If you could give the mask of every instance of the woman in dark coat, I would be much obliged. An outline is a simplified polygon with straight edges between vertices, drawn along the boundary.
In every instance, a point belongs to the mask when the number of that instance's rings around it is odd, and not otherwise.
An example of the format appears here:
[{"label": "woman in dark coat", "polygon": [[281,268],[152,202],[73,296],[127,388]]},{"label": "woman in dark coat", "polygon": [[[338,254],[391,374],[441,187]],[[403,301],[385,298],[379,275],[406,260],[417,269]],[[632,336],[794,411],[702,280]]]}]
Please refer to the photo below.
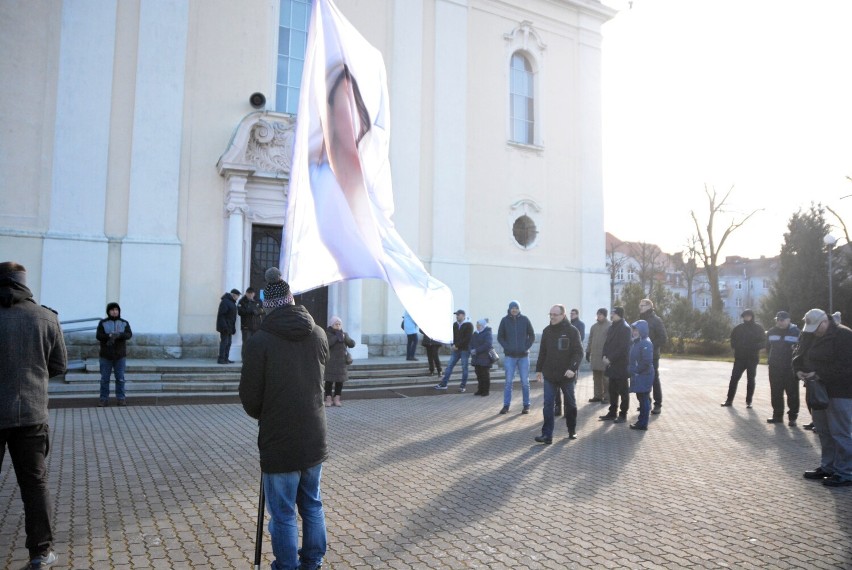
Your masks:
[{"label": "woman in dark coat", "polygon": [[342,320],[336,316],[332,316],[329,321],[329,325],[326,330],[329,348],[329,359],[325,369],[325,386],[324,390],[326,407],[333,406],[338,407],[342,406],[341,399],[342,385],[348,378],[347,348],[353,348],[355,343],[343,329]]},{"label": "woman in dark coat", "polygon": [[487,319],[484,318],[477,321],[476,326],[476,331],[472,336],[470,344],[471,361],[474,367],[478,383],[478,391],[473,395],[484,396],[488,396],[490,389],[490,369],[492,365],[490,352],[493,347],[492,342],[492,332]]}]

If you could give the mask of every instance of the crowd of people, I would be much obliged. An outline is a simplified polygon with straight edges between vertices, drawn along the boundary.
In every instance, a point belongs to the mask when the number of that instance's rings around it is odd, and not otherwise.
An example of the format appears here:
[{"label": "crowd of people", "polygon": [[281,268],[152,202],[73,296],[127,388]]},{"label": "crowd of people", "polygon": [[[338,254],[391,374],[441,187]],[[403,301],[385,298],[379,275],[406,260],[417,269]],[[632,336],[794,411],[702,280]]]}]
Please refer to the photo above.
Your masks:
[{"label": "crowd of people", "polygon": [[[327,548],[321,485],[322,466],[328,455],[325,407],[339,407],[355,341],[344,331],[342,319],[333,315],[324,331],[303,306],[297,305],[278,268],[266,271],[263,302],[256,301],[250,287],[242,299],[236,289],[222,296],[219,361],[226,361],[237,314],[242,317],[243,351],[239,396],[246,413],[259,421],[258,448],[276,567],[320,567]],[[804,382],[809,410],[821,445],[820,465],[803,476],[831,487],[852,486],[852,330],[840,324],[840,317],[814,308],[806,313],[801,332],[786,311],[777,312],[775,326],[765,333],[748,309],[741,314],[743,321],[731,333],[734,363],[724,407],[733,406],[739,380],[747,374],[746,406],[751,406],[760,349],[766,347],[773,414],[766,422],[783,424],[786,400],[788,425],[795,426],[799,413],[799,382]],[[0,373],[17,381],[0,383],[0,467],[8,447],[24,503],[26,542],[32,568],[45,568],[55,563],[46,464],[49,442],[47,380],[64,372],[68,363],[65,345],[56,312],[36,304],[26,284],[26,268],[12,261],[0,263]],[[639,302],[639,319],[628,325],[623,307],[599,309],[584,346],[585,328],[577,311],[555,303],[548,312],[549,324],[541,331],[534,381],[543,382],[542,425],[535,442],[552,444],[556,417],[564,415],[569,441],[577,438],[576,382],[583,357],[591,365],[594,389],[592,402],[610,406],[600,421],[627,422],[631,392],[637,396],[639,416],[629,428],[647,431],[650,417],[663,411],[658,359],[668,335],[649,298]],[[460,392],[466,392],[469,363],[474,365],[478,388],[474,395],[489,396],[491,368],[500,361],[487,317],[471,323],[464,309],[455,312],[451,358],[443,370],[437,353],[441,343],[423,337],[431,373],[443,374],[436,389],[447,390],[455,365],[461,362]],[[506,375],[500,415],[510,412],[516,370],[522,387],[522,415],[530,412],[530,351],[538,337],[517,301],[511,301],[496,334]],[[109,303],[97,329],[101,375],[100,406],[108,403],[111,376],[115,374],[117,404],[126,405],[124,382],[126,344],[133,334],[117,303]],[[406,358],[415,358],[408,338]],[[303,521],[300,547],[297,515]]]}]

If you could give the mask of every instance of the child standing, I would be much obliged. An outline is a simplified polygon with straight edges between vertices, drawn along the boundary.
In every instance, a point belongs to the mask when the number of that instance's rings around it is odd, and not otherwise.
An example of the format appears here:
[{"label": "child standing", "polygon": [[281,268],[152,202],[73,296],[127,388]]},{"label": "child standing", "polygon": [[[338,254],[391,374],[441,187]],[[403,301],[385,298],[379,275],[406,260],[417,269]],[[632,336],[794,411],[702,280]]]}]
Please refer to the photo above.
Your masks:
[{"label": "child standing", "polygon": [[653,345],[649,337],[649,327],[647,321],[639,320],[631,325],[633,340],[629,360],[630,384],[629,391],[636,393],[640,406],[640,413],[637,422],[630,425],[630,429],[647,430],[650,410],[650,393],[653,387],[654,376],[653,355]]}]

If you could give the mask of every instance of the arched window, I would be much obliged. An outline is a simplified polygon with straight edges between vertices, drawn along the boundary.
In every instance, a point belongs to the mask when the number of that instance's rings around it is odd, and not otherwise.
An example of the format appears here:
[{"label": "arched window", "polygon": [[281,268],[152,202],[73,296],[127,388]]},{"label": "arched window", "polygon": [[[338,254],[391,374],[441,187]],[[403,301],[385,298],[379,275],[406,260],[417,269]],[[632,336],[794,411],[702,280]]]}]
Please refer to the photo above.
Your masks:
[{"label": "arched window", "polygon": [[298,110],[300,86],[305,57],[308,27],[310,19],[311,0],[281,0],[280,5],[277,68],[276,83],[276,98],[275,109],[280,112],[296,114]]},{"label": "arched window", "polygon": [[528,58],[520,52],[515,52],[511,57],[510,102],[511,140],[515,142],[526,144],[533,144],[535,131],[534,116],[534,85],[533,68]]}]

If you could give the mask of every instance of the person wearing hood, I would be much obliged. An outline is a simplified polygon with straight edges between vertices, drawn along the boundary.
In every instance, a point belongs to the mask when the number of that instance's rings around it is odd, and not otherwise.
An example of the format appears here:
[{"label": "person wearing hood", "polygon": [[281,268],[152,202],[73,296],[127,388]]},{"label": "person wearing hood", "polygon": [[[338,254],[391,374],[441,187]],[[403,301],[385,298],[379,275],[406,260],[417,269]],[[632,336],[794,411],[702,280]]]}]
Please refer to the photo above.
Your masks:
[{"label": "person wearing hood", "polygon": [[[276,568],[320,568],[327,549],[326,527],[320,485],[323,462],[327,459],[326,418],[323,396],[324,370],[329,360],[329,348],[326,334],[303,306],[295,304],[288,284],[281,279],[281,272],[274,267],[266,270],[264,304],[266,314],[259,331],[249,338],[245,347],[246,359],[243,363],[239,388],[239,397],[246,413],[259,421],[258,447],[267,509],[270,515],[269,528]],[[299,549],[297,510],[302,520],[302,543]]]},{"label": "person wearing hood", "polygon": [[654,360],[654,346],[649,337],[649,324],[644,320],[638,320],[631,325],[633,339],[633,343],[630,350],[629,363],[630,382],[629,391],[635,393],[639,402],[639,416],[637,422],[630,425],[630,429],[647,430],[651,406],[651,399],[650,394],[653,388],[655,379]]},{"label": "person wearing hood", "polygon": [[628,384],[629,372],[628,365],[632,339],[631,328],[624,319],[624,307],[614,307],[610,317],[612,323],[607,332],[607,336],[604,343],[602,360],[606,367],[605,374],[609,381],[609,395],[610,405],[608,413],[598,418],[603,421],[612,420],[616,423],[625,422],[629,406],[629,388]]},{"label": "person wearing hood", "polygon": [[639,301],[639,307],[640,313],[639,318],[647,322],[649,329],[649,337],[654,349],[654,356],[653,363],[654,371],[653,394],[653,405],[652,414],[660,414],[663,401],[660,379],[659,368],[660,354],[662,349],[668,341],[668,337],[667,332],[661,318],[655,313],[653,301],[646,298]]},{"label": "person wearing hood", "polygon": [[490,392],[490,371],[492,364],[490,353],[493,347],[492,340],[492,331],[487,318],[482,318],[477,321],[476,326],[476,330],[473,334],[470,343],[470,353],[477,379],[478,389],[474,395],[481,396],[488,396]]},{"label": "person wearing hood", "polygon": [[839,325],[823,310],[815,308],[808,311],[805,315],[801,338],[793,358],[793,367],[798,378],[806,382],[822,382],[829,398],[826,409],[811,409],[816,432],[821,443],[821,460],[819,468],[803,472],[804,479],[820,481],[827,487],[841,487],[852,486],[852,329]]},{"label": "person wearing hood", "polygon": [[229,293],[226,293],[221,297],[217,315],[217,320],[216,329],[220,336],[220,343],[218,357],[218,364],[229,364],[234,362],[229,359],[229,354],[232,342],[232,337],[236,332],[236,321],[238,310],[236,302],[240,295],[240,291],[236,289],[232,289]]},{"label": "person wearing hood", "polygon": [[[24,507],[26,545],[30,560],[30,568],[46,567],[56,562],[57,556],[54,551],[50,509],[52,503],[49,492],[46,458],[50,449],[48,401],[48,379],[65,373],[67,362],[66,348],[57,313],[36,303],[26,284],[26,268],[15,262],[2,262],[0,266],[0,470],[8,447]],[[8,552],[13,549],[12,538],[7,537]]]},{"label": "person wearing hood", "polygon": [[570,322],[564,305],[558,304],[551,307],[549,314],[550,323],[543,331],[536,365],[537,381],[544,380],[543,397],[543,423],[540,436],[534,438],[537,443],[551,444],[554,428],[554,400],[556,391],[563,393],[565,406],[564,410],[569,439],[576,440],[576,429],[577,409],[575,395],[575,389],[578,372],[583,356],[583,349],[579,331]]},{"label": "person wearing hood", "polygon": [[452,352],[441,380],[434,388],[437,390],[447,390],[449,380],[456,364],[461,360],[462,370],[462,377],[458,392],[463,393],[466,391],[466,385],[468,380],[470,353],[470,343],[473,333],[474,326],[467,317],[464,310],[459,309],[455,313],[456,321],[452,324],[453,334]]},{"label": "person wearing hood", "polygon": [[759,360],[759,352],[766,342],[766,335],[762,327],[754,321],[754,312],[750,309],[745,309],[740,316],[744,320],[732,330],[730,340],[731,346],[734,351],[734,362],[726,400],[721,405],[725,407],[733,406],[733,402],[743,371],[747,376],[747,385],[746,402],[747,408],[751,408],[755,387],[756,371]]},{"label": "person wearing hood", "polygon": [[519,303],[513,300],[509,304],[507,315],[502,318],[498,330],[498,341],[503,349],[505,373],[504,399],[503,406],[499,413],[504,414],[508,413],[511,403],[515,370],[519,373],[522,388],[523,400],[522,414],[528,414],[530,409],[529,360],[529,351],[535,341],[536,336],[530,321],[526,316],[521,314]]},{"label": "person wearing hood", "polygon": [[351,357],[348,352],[348,348],[354,348],[356,343],[343,329],[343,323],[339,316],[332,316],[329,320],[329,325],[326,331],[329,349],[329,359],[324,378],[325,382],[324,392],[325,396],[325,406],[342,407],[341,399],[343,383],[348,379],[348,366],[351,362]]},{"label": "person wearing hood", "polygon": [[99,363],[101,377],[100,382],[100,390],[99,407],[107,407],[110,390],[110,379],[114,371],[115,378],[115,390],[118,406],[126,406],[125,380],[126,358],[126,343],[132,336],[132,332],[129,322],[121,317],[121,308],[117,302],[111,302],[106,307],[107,317],[99,321],[97,328],[96,337],[100,344]]}]

